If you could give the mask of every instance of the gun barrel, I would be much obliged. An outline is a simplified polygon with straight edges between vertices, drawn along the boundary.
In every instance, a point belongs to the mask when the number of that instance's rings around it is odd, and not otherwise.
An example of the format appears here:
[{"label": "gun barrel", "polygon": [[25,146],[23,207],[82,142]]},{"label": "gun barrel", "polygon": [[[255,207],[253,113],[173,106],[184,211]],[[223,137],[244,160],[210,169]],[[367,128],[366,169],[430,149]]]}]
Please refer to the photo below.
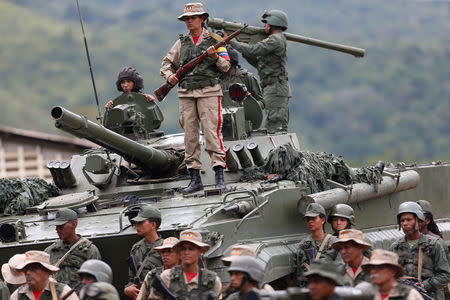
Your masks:
[{"label": "gun barrel", "polygon": [[70,111],[60,106],[56,106],[51,109],[51,115],[55,121],[55,126],[60,129],[81,138],[85,138],[114,152],[122,156],[129,161],[137,165],[143,169],[153,174],[162,174],[172,172],[176,168],[178,163],[176,157],[169,152],[152,148],[139,143],[125,137],[91,121],[84,117]]},{"label": "gun barrel", "polygon": [[[366,51],[363,49],[351,46],[334,43],[299,35],[283,32],[283,33],[287,40],[292,41],[298,42],[310,45],[328,49],[345,53],[354,55],[356,57],[364,57]],[[243,25],[239,23],[226,21],[220,18],[208,18],[208,26],[215,29],[223,29],[227,31],[231,31],[236,30],[242,27]],[[260,27],[249,26],[243,30],[241,34],[246,34],[251,35],[255,34],[266,35],[264,29]]]}]

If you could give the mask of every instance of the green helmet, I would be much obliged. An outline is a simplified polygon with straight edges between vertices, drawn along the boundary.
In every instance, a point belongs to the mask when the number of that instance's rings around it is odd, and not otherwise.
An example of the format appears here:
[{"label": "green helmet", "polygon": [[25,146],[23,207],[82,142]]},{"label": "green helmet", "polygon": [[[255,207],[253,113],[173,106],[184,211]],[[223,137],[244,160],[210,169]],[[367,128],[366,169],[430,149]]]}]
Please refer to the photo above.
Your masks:
[{"label": "green helmet", "polygon": [[83,287],[80,292],[80,297],[79,295],[80,300],[120,300],[119,295],[117,291],[114,286],[109,283],[103,282],[95,282],[97,283],[90,284]]},{"label": "green helmet", "polygon": [[113,278],[112,270],[108,264],[100,260],[94,259],[89,259],[91,260],[87,260],[83,263],[78,271],[77,270],[78,274],[88,274],[94,276],[97,282],[103,282],[112,283],[112,276]]},{"label": "green helmet", "polygon": [[326,214],[324,209],[323,206],[317,203],[311,203],[307,205],[306,211],[304,217],[312,217],[321,216],[325,217]]},{"label": "green helmet", "polygon": [[425,200],[419,200],[415,202],[418,203],[421,207],[424,213],[428,213],[432,214],[432,212],[431,203],[429,201]]},{"label": "green helmet", "polygon": [[236,271],[240,272],[247,273],[250,278],[255,281],[259,283],[263,281],[264,277],[264,267],[260,264],[256,258],[248,256],[237,256],[231,263],[230,268],[229,266],[228,272]]},{"label": "green helmet", "polygon": [[337,205],[333,206],[327,220],[331,225],[332,219],[334,217],[340,217],[345,218],[349,220],[350,224],[354,225],[354,211],[352,207],[346,204],[335,204]]},{"label": "green helmet", "polygon": [[264,13],[262,17],[261,21],[270,25],[280,27],[285,31],[288,27],[288,18],[286,13],[280,10],[269,10]]},{"label": "green helmet", "polygon": [[415,202],[409,201],[402,203],[399,206],[397,216],[397,221],[399,225],[400,223],[400,215],[403,213],[411,213],[415,214],[418,219],[422,221],[425,221],[425,219],[421,206]]}]

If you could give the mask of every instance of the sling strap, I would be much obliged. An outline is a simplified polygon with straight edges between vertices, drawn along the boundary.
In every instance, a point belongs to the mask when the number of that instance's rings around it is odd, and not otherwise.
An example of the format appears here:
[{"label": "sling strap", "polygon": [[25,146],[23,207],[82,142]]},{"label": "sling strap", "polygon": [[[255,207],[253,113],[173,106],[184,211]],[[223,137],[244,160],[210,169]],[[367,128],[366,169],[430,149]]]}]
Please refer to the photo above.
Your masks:
[{"label": "sling strap", "polygon": [[327,234],[322,242],[316,255],[315,260],[318,260],[320,257],[322,252],[325,247],[325,246],[330,238],[331,238],[332,235],[331,234]]},{"label": "sling strap", "polygon": [[78,245],[87,240],[86,238],[82,237],[81,237],[63,256],[58,260],[54,266],[58,267],[70,254]]},{"label": "sling strap", "polygon": [[50,281],[49,284],[52,297],[52,300],[58,300],[56,292],[55,283],[52,281]]},{"label": "sling strap", "polygon": [[417,278],[419,283],[423,282],[422,281],[421,279],[422,273],[423,256],[423,254],[422,245],[419,245],[418,262],[418,274]]}]

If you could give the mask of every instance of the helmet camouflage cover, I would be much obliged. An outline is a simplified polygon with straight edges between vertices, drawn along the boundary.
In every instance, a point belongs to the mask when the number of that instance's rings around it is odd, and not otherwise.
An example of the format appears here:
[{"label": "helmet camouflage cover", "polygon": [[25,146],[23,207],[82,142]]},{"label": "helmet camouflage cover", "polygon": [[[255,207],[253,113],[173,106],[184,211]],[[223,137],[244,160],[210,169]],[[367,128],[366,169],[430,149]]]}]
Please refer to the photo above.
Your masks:
[{"label": "helmet camouflage cover", "polygon": [[354,225],[354,219],[355,219],[354,215],[354,211],[352,207],[346,204],[336,204],[332,209],[327,219],[328,223],[331,223],[333,217],[340,217],[348,219],[351,224]]}]

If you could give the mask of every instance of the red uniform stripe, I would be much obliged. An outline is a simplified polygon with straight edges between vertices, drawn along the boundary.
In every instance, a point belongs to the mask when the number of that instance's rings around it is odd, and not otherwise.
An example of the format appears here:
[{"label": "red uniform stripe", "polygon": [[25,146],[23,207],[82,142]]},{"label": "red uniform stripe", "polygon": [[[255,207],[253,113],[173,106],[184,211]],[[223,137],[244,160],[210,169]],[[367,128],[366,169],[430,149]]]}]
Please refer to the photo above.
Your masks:
[{"label": "red uniform stripe", "polygon": [[218,139],[220,143],[220,147],[222,151],[226,154],[226,153],[223,147],[223,143],[221,138],[220,137],[220,131],[222,122],[221,107],[221,96],[218,96],[218,124],[216,132],[217,136]]}]

